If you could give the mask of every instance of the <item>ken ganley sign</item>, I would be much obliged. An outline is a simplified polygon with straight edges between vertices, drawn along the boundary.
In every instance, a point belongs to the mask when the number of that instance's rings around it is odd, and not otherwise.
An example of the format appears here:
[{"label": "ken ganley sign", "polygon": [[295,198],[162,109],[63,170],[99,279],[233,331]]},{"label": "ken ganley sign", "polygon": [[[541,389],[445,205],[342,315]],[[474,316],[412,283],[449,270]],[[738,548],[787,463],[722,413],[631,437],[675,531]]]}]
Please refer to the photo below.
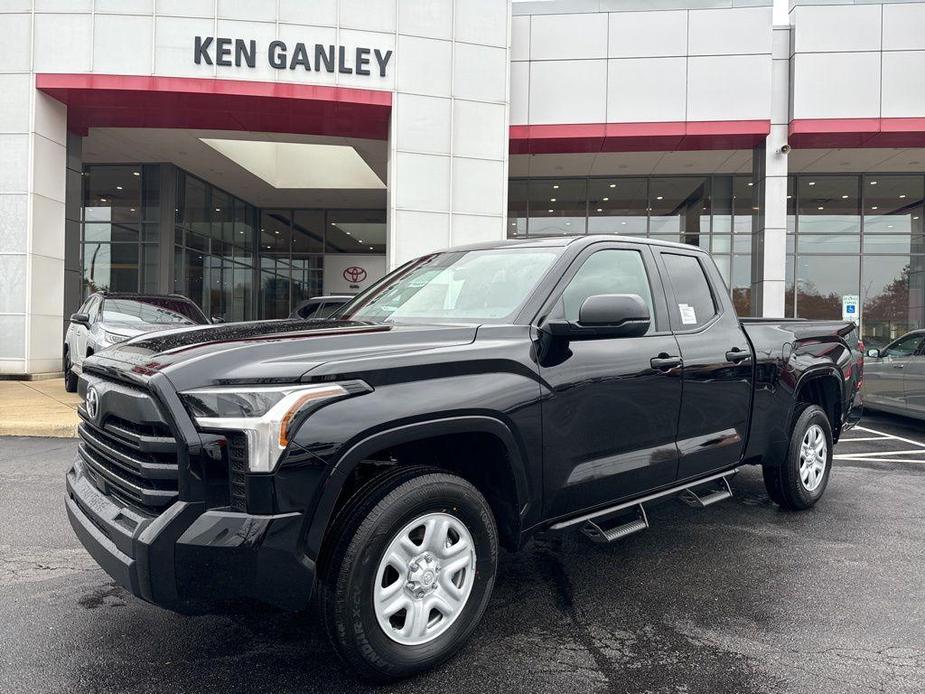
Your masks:
[{"label": "ken ganley sign", "polygon": [[349,48],[343,45],[295,43],[291,44],[278,40],[272,41],[264,47],[258,47],[256,40],[250,40],[208,36],[194,36],[194,60],[196,64],[255,68],[258,59],[267,61],[272,68],[347,74],[386,76],[389,63],[392,57],[392,51],[363,47]]}]

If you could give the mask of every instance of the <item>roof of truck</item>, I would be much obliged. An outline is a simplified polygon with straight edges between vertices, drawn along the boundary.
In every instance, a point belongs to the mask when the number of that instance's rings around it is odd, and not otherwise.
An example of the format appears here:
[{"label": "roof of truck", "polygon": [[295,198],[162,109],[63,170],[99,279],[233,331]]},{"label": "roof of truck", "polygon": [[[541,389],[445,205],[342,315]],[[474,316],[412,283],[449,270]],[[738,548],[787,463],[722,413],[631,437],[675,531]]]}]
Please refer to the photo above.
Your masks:
[{"label": "roof of truck", "polygon": [[608,241],[613,241],[681,248],[687,250],[703,250],[698,247],[687,244],[643,237],[602,234],[593,234],[591,235],[561,236],[518,239],[509,239],[501,241],[485,242],[460,246],[449,249],[455,251],[486,250],[504,248],[538,248],[561,247],[573,245],[588,245],[599,242]]}]

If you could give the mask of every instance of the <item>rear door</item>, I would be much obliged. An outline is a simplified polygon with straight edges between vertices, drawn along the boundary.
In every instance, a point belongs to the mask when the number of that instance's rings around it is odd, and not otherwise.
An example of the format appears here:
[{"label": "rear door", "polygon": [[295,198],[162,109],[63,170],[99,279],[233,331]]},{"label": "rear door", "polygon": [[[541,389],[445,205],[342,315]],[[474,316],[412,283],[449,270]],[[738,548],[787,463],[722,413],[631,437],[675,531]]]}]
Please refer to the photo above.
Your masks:
[{"label": "rear door", "polygon": [[559,343],[551,354],[539,358],[540,377],[550,391],[542,404],[546,517],[553,517],[596,506],[674,482],[677,466],[675,437],[681,398],[680,368],[666,363],[679,355],[677,343],[668,326],[667,307],[652,253],[647,246],[610,242],[591,245],[572,263],[541,314],[547,319],[577,320],[579,307],[590,296],[602,294],[639,294],[649,307],[653,323],[645,336],[575,340]]},{"label": "rear door", "polygon": [[681,250],[653,247],[658,253],[668,298],[670,320],[683,360],[683,392],[677,438],[679,453],[678,479],[682,480],[735,465],[742,456],[747,438],[753,382],[753,362],[749,344],[715,264],[704,254]]}]

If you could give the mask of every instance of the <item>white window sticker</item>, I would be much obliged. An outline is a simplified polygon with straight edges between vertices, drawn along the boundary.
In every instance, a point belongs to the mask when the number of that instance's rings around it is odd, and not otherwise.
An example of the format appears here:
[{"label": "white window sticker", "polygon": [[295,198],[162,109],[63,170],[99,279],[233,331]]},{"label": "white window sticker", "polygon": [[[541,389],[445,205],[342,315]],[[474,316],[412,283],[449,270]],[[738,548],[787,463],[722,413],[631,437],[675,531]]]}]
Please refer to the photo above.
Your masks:
[{"label": "white window sticker", "polygon": [[679,303],[678,306],[680,313],[682,324],[687,325],[693,325],[698,324],[694,307],[691,306],[685,303]]}]

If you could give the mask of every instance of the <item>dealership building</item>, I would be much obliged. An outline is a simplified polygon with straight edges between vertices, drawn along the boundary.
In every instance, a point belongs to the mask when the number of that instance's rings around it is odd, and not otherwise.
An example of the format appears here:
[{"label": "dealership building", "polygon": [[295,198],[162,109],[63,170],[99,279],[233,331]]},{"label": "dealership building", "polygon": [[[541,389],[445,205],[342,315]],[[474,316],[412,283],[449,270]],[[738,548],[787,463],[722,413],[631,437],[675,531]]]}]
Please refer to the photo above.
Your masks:
[{"label": "dealership building", "polygon": [[208,315],[234,321],[284,317],[304,297],[357,291],[406,260],[435,250],[473,242],[593,233],[645,236],[697,245],[712,252],[742,315],[859,319],[864,339],[875,346],[925,324],[925,242],[925,2],[793,1],[775,24],[769,0],[0,0],[0,377],[59,372],[67,318],[93,290],[176,292],[192,297]]}]

